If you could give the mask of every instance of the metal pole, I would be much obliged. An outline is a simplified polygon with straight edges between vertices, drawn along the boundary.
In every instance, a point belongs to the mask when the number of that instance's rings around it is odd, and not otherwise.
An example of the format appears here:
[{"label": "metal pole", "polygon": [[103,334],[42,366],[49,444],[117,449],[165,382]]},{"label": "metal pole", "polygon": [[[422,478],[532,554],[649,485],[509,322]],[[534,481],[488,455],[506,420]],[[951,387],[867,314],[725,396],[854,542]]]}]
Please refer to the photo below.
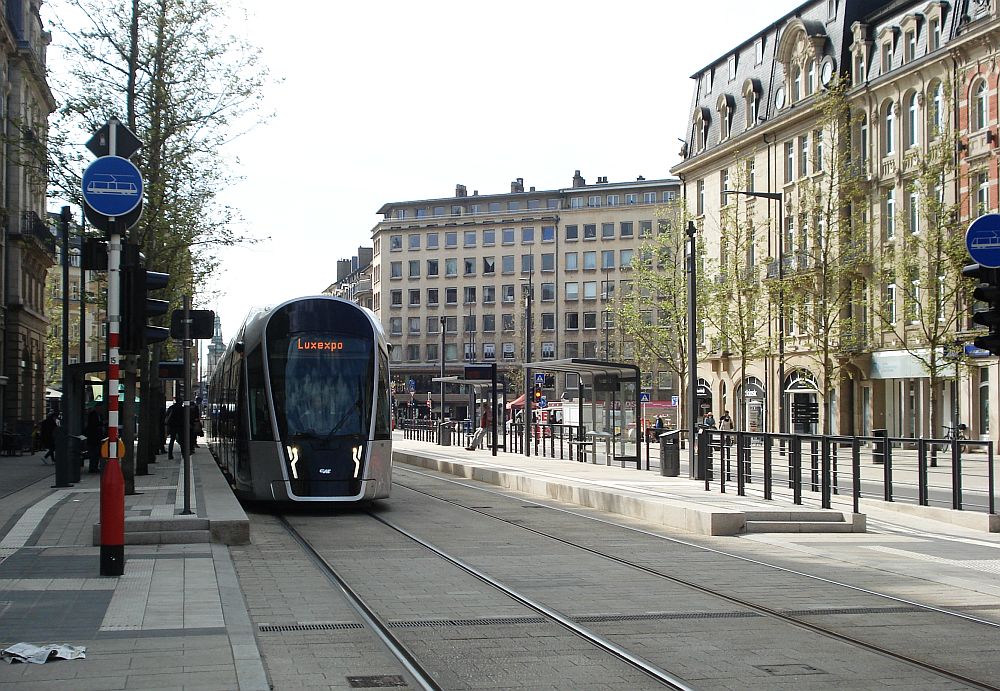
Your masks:
[{"label": "metal pole", "polygon": [[785,373],[784,362],[785,348],[784,291],[783,248],[785,228],[783,201],[781,193],[774,193],[778,202],[778,227],[779,231],[777,244],[778,254],[778,279],[779,283],[778,290],[778,325],[779,329],[778,338],[778,411],[779,417],[778,432],[785,432]]},{"label": "metal pole", "polygon": [[[525,366],[525,384],[523,421],[524,425],[524,456],[530,456],[532,388],[532,370]],[[532,315],[533,281],[529,278],[525,296],[526,312],[526,321],[525,364],[531,363],[532,327]]]},{"label": "metal pole", "polygon": [[70,412],[67,408],[70,402],[71,379],[69,369],[69,222],[71,218],[70,207],[66,206],[61,208],[60,221],[62,236],[62,383],[61,415],[63,419],[61,427],[57,427],[58,436],[55,463],[55,487],[71,487],[70,478],[71,471],[70,442],[67,434]]},{"label": "metal pole", "polygon": [[[108,421],[108,459],[101,473],[100,498],[100,523],[101,527],[100,572],[101,576],[121,576],[124,572],[124,524],[125,486],[118,455],[118,383],[120,375],[119,357],[120,321],[121,310],[120,289],[121,239],[124,225],[119,218],[111,219],[111,230],[108,249],[108,348],[108,385],[106,394]],[[111,127],[111,152],[115,152],[115,128]]]},{"label": "metal pole", "polygon": [[440,368],[439,377],[441,378],[440,385],[440,413],[438,429],[438,443],[443,444],[445,410],[445,384],[443,380],[445,373],[445,334],[446,316],[440,316],[441,333],[440,356]]},{"label": "metal pole", "polygon": [[181,515],[188,515],[192,514],[190,499],[191,493],[191,461],[190,457],[191,443],[190,435],[191,429],[191,400],[192,384],[190,354],[191,345],[190,334],[190,315],[191,299],[189,295],[183,295],[184,325],[183,356],[184,378],[183,429],[182,434],[183,446],[182,450],[184,481],[184,508]]},{"label": "metal pole", "polygon": [[688,391],[688,402],[689,416],[688,423],[689,445],[689,478],[697,478],[695,445],[696,435],[697,383],[697,308],[696,283],[697,278],[696,265],[696,228],[693,221],[689,221],[686,232],[688,239],[687,257],[688,319],[688,370],[689,374]]}]

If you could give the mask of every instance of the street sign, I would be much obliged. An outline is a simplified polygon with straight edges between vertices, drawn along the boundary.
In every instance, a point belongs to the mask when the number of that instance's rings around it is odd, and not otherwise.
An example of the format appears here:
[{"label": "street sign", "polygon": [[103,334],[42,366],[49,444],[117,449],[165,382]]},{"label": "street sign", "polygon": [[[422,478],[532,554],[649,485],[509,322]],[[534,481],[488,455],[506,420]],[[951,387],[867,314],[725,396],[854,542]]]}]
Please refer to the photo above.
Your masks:
[{"label": "street sign", "polygon": [[[209,339],[213,337],[214,333],[215,313],[211,310],[189,310],[188,339]],[[184,309],[179,309],[171,312],[170,337],[179,340],[184,339]]]},{"label": "street sign", "polygon": [[410,378],[407,383],[407,386],[412,398],[412,397],[416,390],[416,383],[414,379]]},{"label": "street sign", "polygon": [[142,201],[143,181],[139,169],[127,159],[117,156],[104,156],[93,161],[84,172],[82,182],[84,201],[97,213],[113,218],[121,217],[136,209]]},{"label": "street sign", "polygon": [[535,384],[540,385],[545,385],[545,373],[534,373],[534,380]]},{"label": "street sign", "polygon": [[966,344],[964,347],[964,354],[969,357],[975,358],[988,357],[992,354],[989,351],[971,344]]},{"label": "street sign", "polygon": [[679,395],[673,395],[671,398],[671,403],[673,407],[678,407],[679,405],[679,399],[680,399]]},{"label": "street sign", "polygon": [[[141,148],[141,142],[129,128],[115,118],[110,118],[92,137],[85,145],[97,158],[112,155],[129,158]],[[114,138],[114,150],[110,147]]]},{"label": "street sign", "polygon": [[971,258],[982,266],[990,268],[1000,268],[1000,214],[992,213],[983,215],[970,224],[965,236],[966,247]]},{"label": "street sign", "polygon": [[646,403],[650,402],[650,394],[647,392],[641,392],[640,395],[640,402],[642,403]]},{"label": "street sign", "polygon": [[547,406],[547,399],[548,398],[543,395],[540,399],[538,405],[539,408],[546,408]]}]

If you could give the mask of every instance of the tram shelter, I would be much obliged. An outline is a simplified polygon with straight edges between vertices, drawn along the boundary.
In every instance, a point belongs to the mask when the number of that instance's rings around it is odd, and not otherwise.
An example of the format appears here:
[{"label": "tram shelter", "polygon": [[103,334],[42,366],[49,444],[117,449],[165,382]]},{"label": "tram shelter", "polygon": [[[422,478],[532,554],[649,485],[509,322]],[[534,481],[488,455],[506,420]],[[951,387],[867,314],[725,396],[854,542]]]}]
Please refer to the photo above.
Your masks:
[{"label": "tram shelter", "polygon": [[[482,393],[487,392],[491,415],[491,452],[493,456],[497,456],[498,440],[498,426],[497,415],[500,405],[498,400],[496,363],[482,364],[466,365],[463,376],[454,375],[432,378],[431,382],[468,386],[474,393],[474,400],[479,400]],[[473,426],[478,418],[476,407],[473,405],[471,418]]]},{"label": "tram shelter", "polygon": [[[641,466],[641,425],[642,421],[641,400],[641,372],[639,366],[592,359],[569,358],[525,363],[522,368],[533,372],[577,374],[579,383],[576,416],[571,416],[564,403],[563,420],[576,420],[578,440],[589,440],[595,443],[603,439],[610,442],[608,448],[613,450],[613,460],[624,463],[635,463],[638,470]],[[627,432],[630,415],[635,426],[634,438],[630,441]],[[604,394],[600,417],[598,415],[598,396]],[[590,403],[586,403],[586,388],[589,383]]]}]

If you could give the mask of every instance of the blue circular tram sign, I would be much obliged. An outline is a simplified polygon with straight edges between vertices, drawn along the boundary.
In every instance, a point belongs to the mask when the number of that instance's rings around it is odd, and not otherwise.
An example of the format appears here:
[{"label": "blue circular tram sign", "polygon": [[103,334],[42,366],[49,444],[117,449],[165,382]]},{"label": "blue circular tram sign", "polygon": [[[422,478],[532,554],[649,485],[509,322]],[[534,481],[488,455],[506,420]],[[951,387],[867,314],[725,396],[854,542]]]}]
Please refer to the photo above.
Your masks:
[{"label": "blue circular tram sign", "polygon": [[982,266],[989,268],[1000,268],[1000,214],[992,213],[981,216],[971,223],[965,235],[966,246],[970,257]]},{"label": "blue circular tram sign", "polygon": [[142,201],[143,183],[140,171],[130,160],[116,156],[103,156],[93,161],[84,172],[82,183],[84,200],[94,211],[112,218],[123,216],[137,208]]}]

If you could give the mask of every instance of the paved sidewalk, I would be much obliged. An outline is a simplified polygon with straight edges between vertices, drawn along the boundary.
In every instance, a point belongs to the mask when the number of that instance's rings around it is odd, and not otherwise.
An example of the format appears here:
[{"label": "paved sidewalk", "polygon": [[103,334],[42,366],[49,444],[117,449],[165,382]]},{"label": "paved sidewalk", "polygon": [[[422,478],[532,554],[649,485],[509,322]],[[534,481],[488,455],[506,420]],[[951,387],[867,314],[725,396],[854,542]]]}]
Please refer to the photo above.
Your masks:
[{"label": "paved sidewalk", "polygon": [[[227,546],[209,541],[207,529],[203,541],[191,543],[190,534],[176,540],[186,544],[125,544],[125,575],[117,578],[99,576],[99,547],[94,545],[94,525],[99,521],[99,475],[84,472],[79,483],[70,488],[55,489],[41,482],[0,500],[0,649],[19,642],[39,644],[58,643],[87,647],[86,658],[72,661],[54,660],[44,664],[0,664],[0,689],[142,689],[165,688],[202,689],[268,689],[267,681],[247,612]],[[126,496],[126,520],[145,529],[154,518],[158,526],[192,519],[178,517],[184,505],[180,455],[171,461],[161,454],[146,476],[136,477],[136,495]],[[204,445],[192,456],[193,484],[192,506],[200,519],[209,519],[214,501],[222,504],[235,501]],[[28,466],[41,462],[39,455],[8,459]],[[170,541],[153,533],[143,533],[145,541]]]}]

